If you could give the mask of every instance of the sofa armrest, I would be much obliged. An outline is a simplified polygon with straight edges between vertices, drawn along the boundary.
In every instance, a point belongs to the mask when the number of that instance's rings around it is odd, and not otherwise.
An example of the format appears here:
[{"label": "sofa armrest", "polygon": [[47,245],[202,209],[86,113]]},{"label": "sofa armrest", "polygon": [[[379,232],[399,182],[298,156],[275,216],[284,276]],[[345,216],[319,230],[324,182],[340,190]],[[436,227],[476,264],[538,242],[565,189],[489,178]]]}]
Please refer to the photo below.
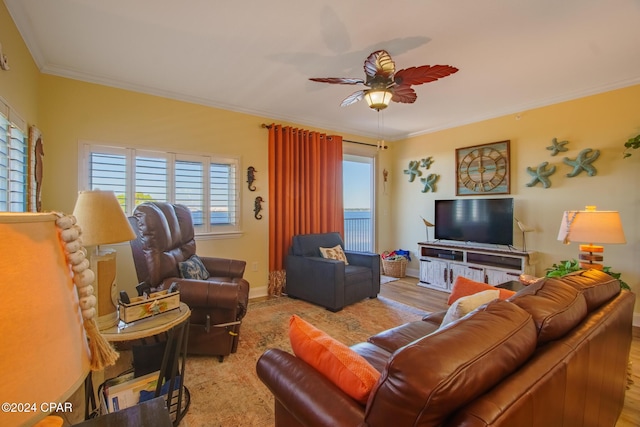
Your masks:
[{"label": "sofa armrest", "polygon": [[256,366],[257,375],[273,394],[275,398],[301,425],[316,426],[360,426],[364,419],[364,407],[343,392],[325,377],[305,362],[291,354],[279,349],[268,349],[259,359]]},{"label": "sofa armrest", "polygon": [[239,286],[237,283],[223,282],[219,283],[199,280],[175,278],[164,279],[168,287],[172,283],[177,283],[179,287],[181,301],[188,305],[191,308],[219,308],[233,310],[237,308],[239,303]]},{"label": "sofa armrest", "polygon": [[438,327],[441,325],[444,318],[447,312],[446,309],[445,311],[441,311],[429,313],[422,317],[422,321],[428,322]]},{"label": "sofa armrest", "polygon": [[380,258],[379,254],[371,253],[357,252],[349,251],[345,251],[345,254],[349,263],[350,264],[354,265],[367,267],[379,272],[380,270]]},{"label": "sofa armrest", "polygon": [[208,257],[200,257],[206,269],[212,277],[219,277],[242,278],[246,267],[246,262],[242,260],[228,259]]}]

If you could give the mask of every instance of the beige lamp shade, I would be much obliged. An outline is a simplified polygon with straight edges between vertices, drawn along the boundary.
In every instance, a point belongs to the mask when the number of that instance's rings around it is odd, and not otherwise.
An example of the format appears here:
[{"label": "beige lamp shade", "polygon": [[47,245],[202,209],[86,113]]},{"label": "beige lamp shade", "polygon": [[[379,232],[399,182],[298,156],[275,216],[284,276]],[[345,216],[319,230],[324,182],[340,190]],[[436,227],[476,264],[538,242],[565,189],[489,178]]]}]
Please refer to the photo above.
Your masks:
[{"label": "beige lamp shade", "polygon": [[589,207],[585,210],[581,211],[565,211],[563,217],[558,236],[558,240],[562,240],[566,243],[573,242],[593,243],[602,244],[624,244],[626,241],[621,222],[619,213],[616,211],[598,211],[593,207]]},{"label": "beige lamp shade", "polygon": [[3,292],[0,319],[1,354],[0,361],[0,402],[35,403],[35,411],[0,412],[0,426],[30,425],[49,414],[48,402],[64,402],[80,387],[90,370],[90,355],[77,293],[59,236],[55,215],[32,213],[0,213],[0,272]]},{"label": "beige lamp shade", "polygon": [[77,220],[78,225],[82,228],[82,241],[85,246],[90,246],[117,243],[133,240],[136,237],[113,191],[91,190],[93,191],[80,191],[73,213]]}]

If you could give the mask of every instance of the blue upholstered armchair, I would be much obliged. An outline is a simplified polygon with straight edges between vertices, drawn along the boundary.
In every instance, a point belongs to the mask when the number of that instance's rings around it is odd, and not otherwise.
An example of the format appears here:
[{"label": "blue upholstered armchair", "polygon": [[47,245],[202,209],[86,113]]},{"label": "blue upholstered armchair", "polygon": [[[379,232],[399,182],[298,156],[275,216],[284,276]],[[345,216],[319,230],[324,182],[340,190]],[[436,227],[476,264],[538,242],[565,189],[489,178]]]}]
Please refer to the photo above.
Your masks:
[{"label": "blue upholstered armchair", "polygon": [[285,291],[289,297],[301,299],[324,307],[333,312],[339,311],[345,306],[367,298],[376,298],[380,290],[380,259],[379,254],[344,251],[349,265],[341,261],[321,257],[320,247],[329,248],[339,245],[344,249],[344,244],[339,232],[332,233],[297,235],[292,238],[292,245],[286,260],[286,287]]}]

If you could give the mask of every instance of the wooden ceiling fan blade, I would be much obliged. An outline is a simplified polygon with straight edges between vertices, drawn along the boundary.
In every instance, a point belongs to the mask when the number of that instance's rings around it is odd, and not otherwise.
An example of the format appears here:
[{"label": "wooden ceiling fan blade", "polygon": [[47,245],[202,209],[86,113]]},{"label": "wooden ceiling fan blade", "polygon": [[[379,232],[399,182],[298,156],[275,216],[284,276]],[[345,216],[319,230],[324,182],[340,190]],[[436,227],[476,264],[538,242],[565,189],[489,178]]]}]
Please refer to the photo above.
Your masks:
[{"label": "wooden ceiling fan blade", "polygon": [[360,84],[364,84],[364,80],[359,78],[330,78],[308,78],[312,81],[334,84],[344,84],[351,85]]},{"label": "wooden ceiling fan blade", "polygon": [[388,52],[384,50],[379,50],[370,54],[369,57],[365,60],[364,69],[365,74],[370,78],[377,76],[388,77],[392,76],[395,72],[395,64]]},{"label": "wooden ceiling fan blade", "polygon": [[458,71],[458,68],[447,65],[435,65],[433,66],[427,65],[416,67],[411,67],[397,71],[394,77],[396,84],[401,85],[416,85],[435,81],[439,79],[450,75]]},{"label": "wooden ceiling fan blade", "polygon": [[401,85],[393,87],[393,95],[391,99],[392,101],[402,103],[413,103],[416,101],[417,97],[415,90],[408,85]]},{"label": "wooden ceiling fan blade", "polygon": [[366,92],[365,90],[361,90],[353,93],[342,101],[341,106],[342,107],[344,107],[355,103],[363,99],[364,96]]}]

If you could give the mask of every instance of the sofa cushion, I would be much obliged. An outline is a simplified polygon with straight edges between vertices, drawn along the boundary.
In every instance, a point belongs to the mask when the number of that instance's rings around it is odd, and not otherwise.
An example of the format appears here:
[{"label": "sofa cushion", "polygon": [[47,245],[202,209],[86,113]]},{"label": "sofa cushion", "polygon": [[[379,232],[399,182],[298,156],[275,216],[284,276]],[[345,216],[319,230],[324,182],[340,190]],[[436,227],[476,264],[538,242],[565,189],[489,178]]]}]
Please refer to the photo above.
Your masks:
[{"label": "sofa cushion", "polygon": [[619,281],[603,271],[592,269],[575,272],[557,279],[581,291],[585,296],[588,312],[592,311],[619,293],[621,289]]},{"label": "sofa cushion", "polygon": [[499,297],[499,290],[494,288],[495,289],[486,290],[457,299],[448,309],[444,317],[440,328],[444,327],[450,323],[463,317],[480,306],[496,299]]},{"label": "sofa cushion", "polygon": [[461,321],[453,323],[447,327],[409,344],[393,354],[372,393],[365,414],[365,423],[371,421],[376,425],[405,425],[438,426],[454,411],[482,394],[513,372],[529,358],[536,348],[536,329],[530,314],[515,305],[505,301],[497,300],[489,303]]},{"label": "sofa cushion", "polygon": [[292,315],[290,319],[289,333],[290,341],[294,354],[321,373],[347,394],[361,403],[366,404],[368,397],[380,374],[367,360],[345,345],[334,339],[322,331],[316,328],[296,315]]},{"label": "sofa cushion", "polygon": [[323,247],[319,247],[320,252],[323,258],[336,260],[344,262],[346,266],[349,264],[347,258],[341,245],[335,245],[335,246],[328,248]]},{"label": "sofa cushion", "polygon": [[194,254],[188,260],[178,263],[180,274],[181,277],[187,279],[201,280],[205,280],[210,277],[209,273],[201,260],[198,256]]},{"label": "sofa cushion", "polygon": [[384,349],[389,352],[393,352],[402,347],[416,340],[424,337],[437,330],[440,324],[420,320],[411,322],[386,330],[368,338],[368,342]]},{"label": "sofa cushion", "polygon": [[[463,276],[458,276],[455,281],[450,295],[448,299],[448,304],[451,305],[459,298],[487,290],[498,289],[495,287],[485,283],[474,281]],[[515,294],[515,292],[507,289],[498,288],[499,292],[499,299],[506,299]]]},{"label": "sofa cushion", "polygon": [[587,306],[585,298],[581,292],[560,280],[552,278],[548,278],[528,286],[520,291],[509,300],[531,314],[538,330],[538,344],[540,345],[563,336],[587,316]]}]

